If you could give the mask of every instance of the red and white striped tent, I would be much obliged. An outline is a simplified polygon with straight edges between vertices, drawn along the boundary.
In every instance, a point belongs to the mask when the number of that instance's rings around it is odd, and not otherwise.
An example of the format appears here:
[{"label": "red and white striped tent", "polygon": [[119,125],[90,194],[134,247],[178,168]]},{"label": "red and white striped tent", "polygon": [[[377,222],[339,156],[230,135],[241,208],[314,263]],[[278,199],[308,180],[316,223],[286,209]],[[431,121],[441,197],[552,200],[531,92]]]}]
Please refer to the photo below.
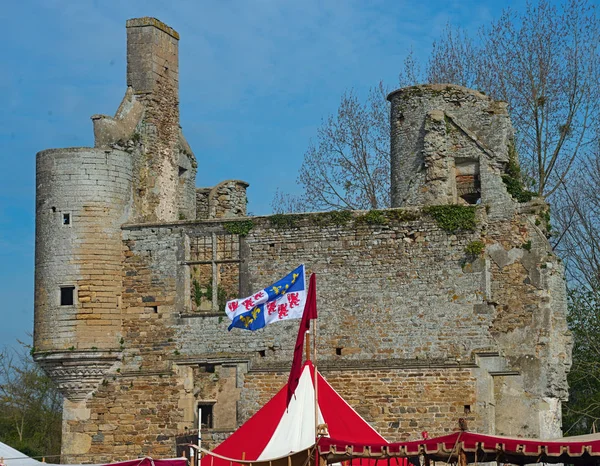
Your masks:
[{"label": "red and white striped tent", "polygon": [[[287,384],[266,404],[253,416],[228,438],[202,459],[202,466],[229,466],[237,460],[258,463],[289,456],[297,452],[307,452],[315,443],[316,436],[315,427],[315,408],[314,365],[308,360],[304,365],[298,386],[287,410],[286,403]],[[319,424],[327,424],[330,437],[350,439],[363,443],[388,443],[385,439],[366,422],[330,385],[318,372],[318,408]],[[367,464],[363,459],[362,464]]]}]

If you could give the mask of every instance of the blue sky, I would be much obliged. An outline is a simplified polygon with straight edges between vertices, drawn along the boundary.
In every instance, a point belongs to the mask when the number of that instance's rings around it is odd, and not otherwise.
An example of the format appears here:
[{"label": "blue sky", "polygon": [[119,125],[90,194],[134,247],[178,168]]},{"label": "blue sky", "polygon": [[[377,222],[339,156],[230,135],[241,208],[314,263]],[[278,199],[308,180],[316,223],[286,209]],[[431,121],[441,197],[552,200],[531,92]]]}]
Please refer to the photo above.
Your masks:
[{"label": "blue sky", "polygon": [[125,91],[126,18],[154,16],[180,32],[180,82],[181,124],[199,162],[197,186],[211,186],[224,179],[237,178],[249,181],[249,210],[255,214],[269,214],[275,188],[297,194],[296,175],[305,150],[322,119],[335,112],[342,92],[352,88],[360,96],[381,80],[395,88],[399,71],[410,46],[419,59],[425,60],[433,42],[448,21],[473,33],[498,15],[505,6],[521,9],[525,2],[500,0],[425,1],[307,0],[286,1],[270,0],[207,1],[20,0],[5,3],[0,11],[5,46],[0,57],[0,303],[0,343],[14,345],[17,338],[26,340],[33,327],[34,224],[35,196],[35,153],[46,148],[93,145],[91,114],[114,114]]}]

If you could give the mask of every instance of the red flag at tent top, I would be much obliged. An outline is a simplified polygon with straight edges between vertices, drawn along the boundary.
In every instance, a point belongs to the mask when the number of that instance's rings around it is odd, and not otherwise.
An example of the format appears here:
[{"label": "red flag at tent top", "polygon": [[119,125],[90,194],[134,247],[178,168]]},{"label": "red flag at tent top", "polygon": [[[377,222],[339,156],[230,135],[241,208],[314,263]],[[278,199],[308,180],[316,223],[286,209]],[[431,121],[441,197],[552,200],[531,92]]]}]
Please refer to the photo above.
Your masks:
[{"label": "red flag at tent top", "polygon": [[313,272],[310,277],[309,282],[309,287],[304,310],[295,346],[293,360],[287,384],[287,390],[286,407],[288,406],[299,382],[302,371],[302,360],[305,334],[310,328],[310,320],[317,319],[316,290],[316,276]]}]

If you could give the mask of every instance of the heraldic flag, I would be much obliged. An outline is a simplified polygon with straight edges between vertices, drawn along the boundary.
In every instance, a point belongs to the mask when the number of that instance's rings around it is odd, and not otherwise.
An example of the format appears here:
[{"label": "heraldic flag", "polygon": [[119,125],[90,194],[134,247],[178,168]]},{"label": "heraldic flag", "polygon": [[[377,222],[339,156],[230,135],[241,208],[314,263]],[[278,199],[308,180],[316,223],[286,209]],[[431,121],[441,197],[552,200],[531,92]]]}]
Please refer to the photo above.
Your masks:
[{"label": "heraldic flag", "polygon": [[306,301],[305,268],[302,264],[286,276],[272,285],[246,298],[228,301],[226,305],[226,312],[231,322],[229,330],[235,327],[255,331],[271,323],[284,320],[302,318]]}]

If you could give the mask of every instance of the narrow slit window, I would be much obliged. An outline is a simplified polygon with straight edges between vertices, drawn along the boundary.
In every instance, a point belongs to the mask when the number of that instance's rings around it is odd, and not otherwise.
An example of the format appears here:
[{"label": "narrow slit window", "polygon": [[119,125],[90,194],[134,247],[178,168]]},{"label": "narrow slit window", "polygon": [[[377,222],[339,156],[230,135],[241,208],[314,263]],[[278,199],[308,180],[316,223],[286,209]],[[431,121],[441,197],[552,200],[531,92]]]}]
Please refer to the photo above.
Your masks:
[{"label": "narrow slit window", "polygon": [[70,213],[63,213],[62,216],[62,224],[65,225],[70,225],[71,223],[71,217]]},{"label": "narrow slit window", "polygon": [[66,286],[60,288],[60,302],[61,306],[72,306],[74,303],[74,295],[75,287],[73,286]]}]

